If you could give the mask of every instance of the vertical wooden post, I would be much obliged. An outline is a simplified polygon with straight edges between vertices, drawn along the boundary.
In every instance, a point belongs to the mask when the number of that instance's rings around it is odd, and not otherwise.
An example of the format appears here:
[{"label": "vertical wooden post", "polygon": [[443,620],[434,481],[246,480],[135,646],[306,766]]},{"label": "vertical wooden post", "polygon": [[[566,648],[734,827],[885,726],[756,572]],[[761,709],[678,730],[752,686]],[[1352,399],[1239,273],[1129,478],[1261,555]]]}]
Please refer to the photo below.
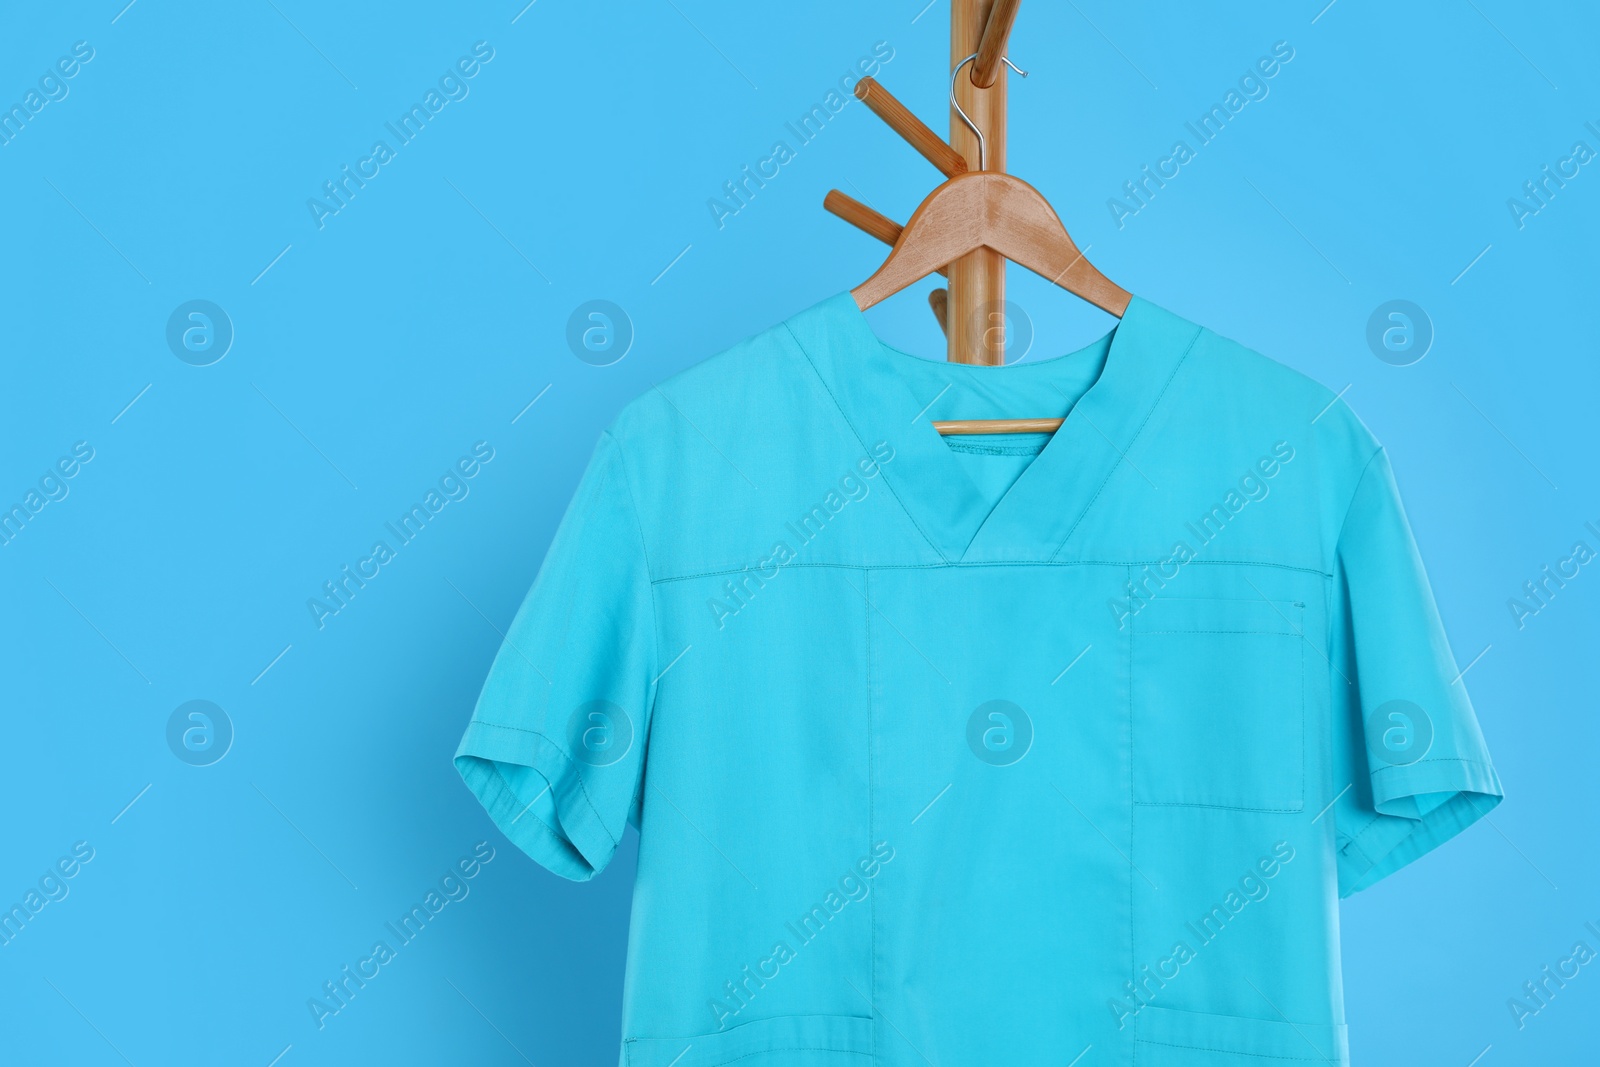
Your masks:
[{"label": "vertical wooden post", "polygon": [[[1005,259],[990,249],[980,249],[950,264],[947,321],[948,359],[959,362],[998,365],[1004,362]],[[955,94],[958,104],[985,134],[984,170],[1005,171],[1007,71],[1002,63],[992,88],[981,89],[972,83],[969,65],[956,80]],[[1004,0],[951,0],[951,67],[978,50],[993,5]],[[950,112],[950,145],[967,159],[970,168],[977,171],[979,163],[978,140],[952,108]]]}]

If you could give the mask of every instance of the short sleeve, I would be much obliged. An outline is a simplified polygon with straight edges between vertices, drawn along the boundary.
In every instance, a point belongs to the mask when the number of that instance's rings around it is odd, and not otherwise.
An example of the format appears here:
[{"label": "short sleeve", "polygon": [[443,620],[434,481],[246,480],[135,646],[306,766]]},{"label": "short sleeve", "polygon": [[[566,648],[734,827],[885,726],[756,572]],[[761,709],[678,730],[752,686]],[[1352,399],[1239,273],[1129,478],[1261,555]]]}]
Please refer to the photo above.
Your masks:
[{"label": "short sleeve", "polygon": [[1336,789],[1345,789],[1333,805],[1339,847],[1338,872],[1341,897],[1368,887],[1456,835],[1492,809],[1503,793],[1445,633],[1383,449],[1370,458],[1348,507],[1338,541],[1334,581],[1334,687]]},{"label": "short sleeve", "polygon": [[606,866],[635,810],[654,686],[656,649],[653,604],[643,536],[619,445],[609,433],[603,435],[531,588],[504,637],[454,759],[458,772],[506,837],[552,872],[575,881],[590,879]]}]

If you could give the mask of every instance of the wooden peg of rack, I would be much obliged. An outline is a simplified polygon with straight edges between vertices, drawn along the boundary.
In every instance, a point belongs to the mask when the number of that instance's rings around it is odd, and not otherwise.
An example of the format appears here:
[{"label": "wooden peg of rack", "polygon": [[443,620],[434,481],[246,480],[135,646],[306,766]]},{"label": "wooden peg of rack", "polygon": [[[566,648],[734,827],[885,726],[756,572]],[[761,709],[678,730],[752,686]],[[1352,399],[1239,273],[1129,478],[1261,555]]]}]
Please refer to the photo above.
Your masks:
[{"label": "wooden peg of rack", "polygon": [[967,172],[969,168],[966,159],[917,117],[875,79],[869,76],[859,79],[853,93],[897,133],[947,177]]},{"label": "wooden peg of rack", "polygon": [[978,49],[977,58],[974,62],[970,72],[972,83],[981,90],[994,86],[1005,54],[1009,36],[1020,5],[1020,0],[994,0]]},{"label": "wooden peg of rack", "polygon": [[[884,243],[893,246],[898,240],[903,229],[901,225],[884,215],[838,190],[831,190],[825,195],[824,206],[826,210]],[[942,267],[938,272],[942,275],[947,273]]]},{"label": "wooden peg of rack", "polygon": [[948,336],[949,329],[948,324],[948,291],[944,288],[937,288],[929,292],[928,298],[929,304],[943,332]]}]

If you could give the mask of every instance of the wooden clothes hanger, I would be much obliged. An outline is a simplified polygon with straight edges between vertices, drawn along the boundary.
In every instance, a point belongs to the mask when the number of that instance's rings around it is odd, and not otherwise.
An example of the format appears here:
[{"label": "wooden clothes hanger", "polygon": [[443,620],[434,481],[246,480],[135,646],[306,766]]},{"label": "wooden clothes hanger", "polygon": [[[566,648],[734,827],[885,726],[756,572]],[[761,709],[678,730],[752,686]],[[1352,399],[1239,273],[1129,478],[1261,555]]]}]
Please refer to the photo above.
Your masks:
[{"label": "wooden clothes hanger", "polygon": [[957,176],[940,185],[918,208],[900,234],[885,262],[865,281],[850,291],[860,309],[866,310],[966,254],[986,247],[1120,318],[1132,296],[1087,261],[1048,202],[1035,188],[1012,174],[978,171]]},{"label": "wooden clothes hanger", "polygon": [[[863,78],[855,93],[950,177],[922,202],[904,228],[836,191],[828,193],[824,207],[894,246],[883,265],[850,293],[863,311],[979,249],[988,249],[1120,318],[1131,300],[1131,294],[1105,276],[1084,256],[1047,200],[1033,186],[1011,175],[986,169],[984,134],[956,101],[956,78],[965,66],[997,47],[990,41],[997,15],[1009,22],[1017,5],[996,2],[979,51],[961,60],[952,72],[950,101],[957,115],[977,137],[978,170],[950,167],[925,142],[933,134],[876,83]],[[933,426],[941,435],[1034,432],[1054,432],[1065,421],[1058,417],[936,421]],[[943,289],[931,298],[937,315],[941,310]],[[1001,54],[993,62],[997,70],[1001,62],[1026,75]],[[959,327],[940,314],[941,325]],[[952,355],[959,339],[951,333]]]},{"label": "wooden clothes hanger", "polygon": [[[858,306],[865,311],[964,255],[986,247],[1120,318],[1131,300],[1131,294],[1106,277],[1080,251],[1045,198],[1028,183],[1008,174],[978,171],[956,177],[939,186],[915,211],[884,263],[868,279],[850,291]],[[941,435],[1053,432],[1063,424],[1062,417],[934,421],[935,428]]]}]

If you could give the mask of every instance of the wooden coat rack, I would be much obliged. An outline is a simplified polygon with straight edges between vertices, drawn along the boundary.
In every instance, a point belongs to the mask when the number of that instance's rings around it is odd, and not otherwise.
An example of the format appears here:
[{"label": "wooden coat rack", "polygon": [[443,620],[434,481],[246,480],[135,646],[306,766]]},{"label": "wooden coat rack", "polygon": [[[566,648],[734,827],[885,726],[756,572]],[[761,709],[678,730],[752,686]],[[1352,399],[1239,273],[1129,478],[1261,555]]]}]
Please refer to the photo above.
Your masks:
[{"label": "wooden coat rack", "polygon": [[[950,108],[950,141],[945,142],[872,77],[861,78],[854,94],[947,178],[976,169],[1004,172],[1006,163],[1006,47],[1021,0],[951,0],[951,69],[976,54],[963,75],[959,70],[954,83],[955,102],[983,135],[981,149],[978,136]],[[930,304],[946,336],[950,361],[996,366],[1004,363],[1005,258],[990,248],[980,248],[946,265],[947,288],[930,293]],[[894,245],[903,229],[899,224],[835,189],[823,200],[826,209],[885,243]]]}]

